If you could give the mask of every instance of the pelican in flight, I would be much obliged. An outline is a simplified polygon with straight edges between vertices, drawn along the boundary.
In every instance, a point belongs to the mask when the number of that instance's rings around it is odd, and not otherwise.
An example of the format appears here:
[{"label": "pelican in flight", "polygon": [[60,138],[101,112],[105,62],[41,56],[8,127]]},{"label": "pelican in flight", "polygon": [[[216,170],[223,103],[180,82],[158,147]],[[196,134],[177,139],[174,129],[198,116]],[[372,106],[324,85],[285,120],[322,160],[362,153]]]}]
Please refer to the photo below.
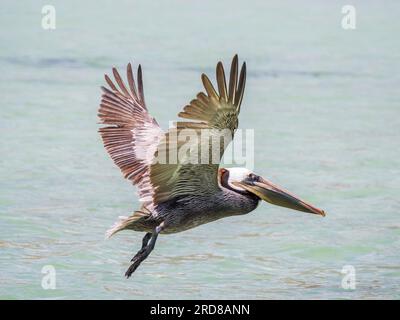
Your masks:
[{"label": "pelican in flight", "polygon": [[[125,178],[137,186],[141,207],[128,217],[122,217],[105,233],[109,237],[122,230],[126,229],[145,233],[141,248],[131,260],[131,264],[125,274],[128,279],[141,263],[147,258],[154,248],[159,234],[170,234],[183,231],[226,217],[246,214],[254,210],[262,199],[272,204],[318,215],[325,216],[324,212],[264,178],[244,168],[220,168],[219,163],[227,144],[219,142],[219,162],[193,163],[188,160],[192,151],[187,152],[186,156],[170,162],[155,161],[161,152],[175,152],[182,143],[170,143],[170,138],[175,134],[188,129],[197,132],[208,129],[214,132],[227,129],[232,138],[238,126],[238,118],[244,93],[246,78],[246,66],[244,62],[239,73],[237,54],[231,64],[229,83],[227,84],[223,66],[220,61],[216,67],[217,90],[206,75],[202,74],[201,78],[205,91],[200,93],[177,115],[187,120],[176,122],[173,127],[164,132],[153,117],[149,113],[145,102],[141,66],[138,66],[136,84],[133,75],[131,63],[127,67],[127,86],[115,68],[112,69],[115,82],[108,76],[104,75],[109,88],[102,87],[103,92],[98,115],[103,126],[99,131],[106,150]],[[197,140],[198,144],[211,150],[209,146]]]}]

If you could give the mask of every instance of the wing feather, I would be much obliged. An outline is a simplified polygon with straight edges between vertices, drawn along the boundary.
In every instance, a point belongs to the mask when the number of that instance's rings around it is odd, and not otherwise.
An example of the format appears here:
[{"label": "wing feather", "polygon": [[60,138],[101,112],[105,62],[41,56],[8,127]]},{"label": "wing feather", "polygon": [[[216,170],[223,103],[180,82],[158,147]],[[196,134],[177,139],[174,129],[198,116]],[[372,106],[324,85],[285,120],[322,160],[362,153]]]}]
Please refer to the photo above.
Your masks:
[{"label": "wing feather", "polygon": [[225,74],[223,66],[224,65],[220,62],[218,62],[216,71],[217,77],[217,82],[220,95],[220,99],[223,101],[227,101],[227,90],[226,83]]},{"label": "wing feather", "polygon": [[229,84],[228,104],[233,104],[233,103],[235,99],[237,81],[238,71],[238,58],[236,54],[232,60],[231,69]]},{"label": "wing feather", "polygon": [[237,91],[237,95],[235,97],[235,105],[238,106],[238,110],[240,113],[240,108],[244,93],[246,78],[246,64],[244,61],[243,63],[240,74],[239,79],[238,87]]},{"label": "wing feather", "polygon": [[[104,127],[99,129],[105,148],[124,176],[138,186],[141,201],[145,202],[144,206],[148,205],[152,206],[179,196],[186,195],[193,196],[215,192],[219,187],[217,179],[219,162],[238,125],[238,116],[243,97],[246,79],[246,66],[244,62],[239,75],[238,68],[238,58],[236,54],[232,61],[228,87],[226,80],[224,68],[220,61],[216,67],[216,88],[204,73],[201,77],[205,91],[198,94],[178,115],[189,121],[177,121],[174,126],[164,134],[154,118],[148,113],[144,96],[142,68],[138,66],[136,82],[133,73],[131,63],[127,65],[127,87],[116,68],[112,69],[114,81],[106,74],[105,79],[110,89],[102,87],[103,93],[98,115]],[[209,130],[211,134],[211,139],[218,138],[218,131],[227,130],[230,134],[228,143],[218,143],[219,152],[216,163],[213,159],[210,140],[203,141],[199,138],[205,130]],[[209,157],[199,159],[200,152],[208,149]],[[182,133],[192,133],[184,139],[180,139]],[[166,158],[161,162],[161,155]]]},{"label": "wing feather", "polygon": [[140,199],[144,202],[152,201],[154,190],[149,178],[150,166],[160,140],[164,134],[153,117],[147,111],[144,99],[142,71],[140,65],[137,73],[138,87],[136,87],[131,64],[129,63],[127,67],[127,72],[128,88],[125,84],[116,68],[112,68],[115,84],[108,75],[105,75],[105,79],[110,89],[102,87],[103,93],[98,114],[101,124],[107,125],[99,129],[105,148],[114,162],[120,169],[124,176],[138,186]]},{"label": "wing feather", "polygon": [[[203,73],[201,77],[206,93],[202,92],[198,93],[195,99],[185,106],[178,116],[191,121],[180,121],[176,123],[174,128],[169,129],[160,141],[155,156],[156,161],[150,165],[150,180],[155,190],[153,197],[154,205],[177,197],[186,196],[206,195],[215,192],[220,188],[217,180],[219,163],[224,151],[231,140],[238,125],[238,117],[243,97],[246,77],[246,67],[244,63],[241,70],[238,84],[238,58],[236,54],[232,61],[230,73],[229,86],[227,91],[224,68],[221,62],[217,63],[216,73],[218,93],[208,77]],[[209,130],[212,138],[219,138],[218,131],[228,131],[230,134],[228,143],[218,143],[219,151],[217,164],[213,161],[211,154],[213,152],[210,140],[204,141],[199,138],[205,129]],[[182,133],[190,132],[196,138],[188,141],[179,139]],[[200,152],[206,148],[209,153],[207,159],[199,158]],[[186,153],[181,153],[183,147]],[[176,155],[172,160],[170,155]],[[165,162],[160,161],[162,158]]]}]

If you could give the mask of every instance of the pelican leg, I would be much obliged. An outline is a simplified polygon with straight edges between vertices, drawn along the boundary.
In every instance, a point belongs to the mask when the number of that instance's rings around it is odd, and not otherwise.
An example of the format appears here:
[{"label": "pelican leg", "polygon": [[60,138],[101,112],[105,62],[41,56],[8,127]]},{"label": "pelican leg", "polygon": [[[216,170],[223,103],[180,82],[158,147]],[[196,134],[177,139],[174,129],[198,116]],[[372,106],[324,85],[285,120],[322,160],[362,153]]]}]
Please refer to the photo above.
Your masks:
[{"label": "pelican leg", "polygon": [[142,254],[146,249],[146,247],[152,235],[153,234],[149,232],[147,233],[146,233],[142,240],[142,246],[141,248],[135,255],[131,260],[131,262],[135,260],[136,259],[138,255]]},{"label": "pelican leg", "polygon": [[150,240],[152,233],[148,232],[143,238],[142,241],[142,245],[141,249],[145,248],[147,245],[149,240]]},{"label": "pelican leg", "polygon": [[163,229],[164,227],[164,223],[162,223],[154,229],[153,233],[147,233],[144,237],[142,243],[142,247],[132,259],[132,263],[128,269],[127,270],[125,274],[125,275],[128,279],[132,274],[145,259],[147,258],[154,248],[157,238],[159,234]]}]

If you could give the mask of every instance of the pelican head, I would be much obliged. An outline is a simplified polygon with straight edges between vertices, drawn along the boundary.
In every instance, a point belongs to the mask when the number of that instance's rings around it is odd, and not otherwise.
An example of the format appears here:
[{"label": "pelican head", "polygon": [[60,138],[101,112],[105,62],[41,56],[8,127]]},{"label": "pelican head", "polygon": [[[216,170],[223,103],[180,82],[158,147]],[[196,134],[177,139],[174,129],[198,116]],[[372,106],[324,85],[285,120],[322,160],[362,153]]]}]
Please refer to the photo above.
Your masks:
[{"label": "pelican head", "polygon": [[268,180],[256,174],[245,168],[222,168],[220,171],[221,184],[228,186],[232,190],[240,193],[247,192],[255,195],[262,200],[278,206],[286,207],[291,209],[310,213],[325,216],[325,212],[321,209],[317,208],[282,188],[274,184]]}]

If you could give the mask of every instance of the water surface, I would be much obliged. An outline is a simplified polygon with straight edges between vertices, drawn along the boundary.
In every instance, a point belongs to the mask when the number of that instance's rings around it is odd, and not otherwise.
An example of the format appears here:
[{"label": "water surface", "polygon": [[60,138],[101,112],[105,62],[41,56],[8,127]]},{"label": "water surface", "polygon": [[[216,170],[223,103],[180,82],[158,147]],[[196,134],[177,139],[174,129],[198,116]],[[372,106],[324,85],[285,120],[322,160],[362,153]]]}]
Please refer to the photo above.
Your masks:
[{"label": "water surface", "polygon": [[[352,1],[357,10],[357,30],[341,29],[341,2],[306,1],[301,5],[294,1],[254,1],[250,2],[206,1],[191,3],[176,0],[156,2],[134,1],[53,1],[57,14],[57,29],[52,31],[43,30],[40,25],[42,1],[2,1],[0,68],[1,72],[0,135],[0,298],[17,299],[66,298],[89,299],[194,299],[245,298],[268,299],[398,299],[400,283],[400,202],[398,198],[400,187],[400,129],[399,90],[400,80],[399,3],[395,1]],[[327,210],[325,218],[263,204],[252,214],[218,221],[180,234],[160,237],[154,252],[129,281],[122,277],[131,257],[140,246],[142,234],[125,232],[108,241],[104,241],[104,231],[121,215],[128,215],[139,205],[134,190],[107,156],[97,133],[97,112],[103,76],[113,66],[122,67],[129,61],[140,62],[144,69],[146,101],[152,113],[165,129],[178,112],[201,88],[200,73],[214,73],[215,63],[220,59],[228,63],[235,52],[248,63],[248,80],[240,121],[241,128],[255,128],[256,149],[255,171]],[[43,290],[41,269],[44,265],[53,265],[57,273],[57,290]],[[355,290],[344,290],[341,286],[344,265],[354,265],[357,281]]]}]

